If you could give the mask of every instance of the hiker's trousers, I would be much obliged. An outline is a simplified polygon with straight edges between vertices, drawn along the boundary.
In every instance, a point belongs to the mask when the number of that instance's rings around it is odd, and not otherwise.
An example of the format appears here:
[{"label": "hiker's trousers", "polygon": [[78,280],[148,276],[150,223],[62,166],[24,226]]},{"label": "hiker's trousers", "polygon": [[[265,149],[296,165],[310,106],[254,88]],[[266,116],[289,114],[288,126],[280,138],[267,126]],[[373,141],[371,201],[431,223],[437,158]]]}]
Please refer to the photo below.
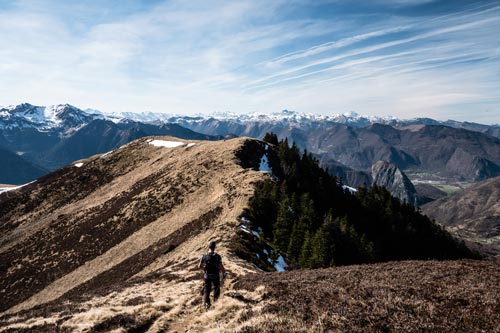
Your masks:
[{"label": "hiker's trousers", "polygon": [[205,277],[204,280],[205,285],[204,288],[204,300],[205,304],[211,304],[210,299],[210,294],[212,289],[212,285],[213,285],[214,295],[214,302],[219,298],[220,292],[220,283],[219,276],[213,277]]}]

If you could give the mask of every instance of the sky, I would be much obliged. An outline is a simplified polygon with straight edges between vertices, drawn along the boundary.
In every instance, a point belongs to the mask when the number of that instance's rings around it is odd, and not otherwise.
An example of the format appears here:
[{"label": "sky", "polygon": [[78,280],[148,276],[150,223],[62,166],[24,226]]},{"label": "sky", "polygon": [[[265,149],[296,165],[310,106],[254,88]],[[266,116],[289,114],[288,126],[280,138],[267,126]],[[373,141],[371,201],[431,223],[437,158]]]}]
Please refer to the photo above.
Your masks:
[{"label": "sky", "polygon": [[0,0],[0,105],[7,106],[26,102],[37,105],[69,104],[109,112],[164,112],[172,114],[205,114],[228,111],[238,113],[259,112],[268,113],[287,109],[306,113],[330,115],[353,111],[363,115],[392,116],[400,118],[428,117],[441,120],[450,119],[500,125],[500,1],[377,0],[365,1],[321,0],[240,0],[236,1],[198,0],[143,1],[135,0],[24,0],[12,1]]}]

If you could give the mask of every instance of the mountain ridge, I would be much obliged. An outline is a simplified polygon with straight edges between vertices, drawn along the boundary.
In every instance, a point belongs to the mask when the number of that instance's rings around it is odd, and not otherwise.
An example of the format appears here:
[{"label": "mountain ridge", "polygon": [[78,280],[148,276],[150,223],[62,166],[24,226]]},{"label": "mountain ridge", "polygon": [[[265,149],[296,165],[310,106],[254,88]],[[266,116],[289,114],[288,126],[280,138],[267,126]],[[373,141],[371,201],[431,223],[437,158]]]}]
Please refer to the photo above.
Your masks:
[{"label": "mountain ridge", "polygon": [[34,123],[47,124],[51,127],[57,126],[65,117],[64,113],[71,113],[67,110],[72,110],[74,114],[78,114],[95,119],[104,119],[119,122],[127,119],[133,121],[153,123],[157,122],[184,123],[194,123],[212,119],[216,120],[233,121],[242,123],[249,122],[293,123],[314,122],[318,121],[345,124],[356,127],[364,127],[377,123],[389,125],[396,127],[403,127],[417,125],[440,125],[471,130],[488,134],[500,138],[500,124],[492,124],[488,125],[466,121],[447,120],[445,121],[428,118],[401,119],[391,116],[382,117],[378,116],[365,116],[352,111],[331,115],[324,115],[285,110],[269,113],[261,113],[257,112],[246,114],[240,114],[232,112],[215,112],[211,114],[183,115],[155,112],[104,112],[93,109],[80,109],[69,104],[59,104],[47,106],[37,106],[27,103],[5,107],[0,107],[0,119],[8,119],[8,113],[23,113],[23,109],[27,109],[33,112],[38,112],[36,117],[25,117]]},{"label": "mountain ridge", "polygon": [[[126,263],[135,263],[112,278],[125,280],[140,273],[145,276],[160,269],[168,269],[165,262],[189,262],[189,266],[194,265],[209,239],[221,240],[238,226],[238,217],[253,190],[249,184],[265,177],[264,173],[240,167],[232,154],[247,140],[239,139],[228,142],[192,142],[162,137],[158,139],[184,143],[176,148],[156,147],[152,138],[135,141],[109,154],[90,157],[77,164],[67,166],[19,189],[0,194],[0,226],[2,233],[0,240],[0,262],[9,266],[1,280],[2,307],[0,311],[18,311],[55,300],[72,291],[79,295],[87,291],[86,285],[97,287],[110,286],[105,273]],[[227,237],[220,245],[219,251],[230,258],[225,244],[232,237]],[[237,271],[243,269],[228,263],[228,268]]]}]

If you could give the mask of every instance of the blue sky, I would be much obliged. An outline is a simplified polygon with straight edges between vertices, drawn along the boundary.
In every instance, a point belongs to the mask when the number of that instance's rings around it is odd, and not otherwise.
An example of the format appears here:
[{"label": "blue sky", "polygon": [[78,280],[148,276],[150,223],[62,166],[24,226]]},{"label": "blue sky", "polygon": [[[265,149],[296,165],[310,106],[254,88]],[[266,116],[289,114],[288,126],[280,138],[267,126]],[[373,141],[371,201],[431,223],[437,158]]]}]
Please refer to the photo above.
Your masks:
[{"label": "blue sky", "polygon": [[162,1],[114,0],[64,1],[34,0],[0,1],[0,106],[28,102],[40,105],[68,103],[84,108],[93,108],[105,111],[147,111],[190,114],[219,111],[246,112],[272,112],[287,109],[308,113],[333,114],[354,111],[364,115],[394,116],[402,118],[424,117],[463,120],[485,123],[500,123],[500,1],[371,0],[367,1],[316,0]]}]

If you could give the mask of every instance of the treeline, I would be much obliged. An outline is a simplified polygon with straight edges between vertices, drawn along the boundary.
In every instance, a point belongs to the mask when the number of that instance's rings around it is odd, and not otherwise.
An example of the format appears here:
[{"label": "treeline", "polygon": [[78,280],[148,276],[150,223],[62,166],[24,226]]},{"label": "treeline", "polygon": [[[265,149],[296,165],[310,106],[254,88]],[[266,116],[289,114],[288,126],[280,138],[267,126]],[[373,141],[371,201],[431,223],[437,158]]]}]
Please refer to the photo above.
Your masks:
[{"label": "treeline", "polygon": [[250,203],[247,213],[255,229],[259,229],[265,238],[271,240],[277,250],[285,254],[292,268],[315,268],[349,264],[411,259],[439,259],[472,258],[476,256],[463,243],[456,240],[442,228],[421,214],[411,205],[404,203],[393,197],[385,188],[374,186],[369,189],[360,189],[355,193],[344,187],[340,181],[321,168],[314,156],[306,151],[302,152],[292,143],[291,147],[286,139],[279,141],[276,135],[267,133],[264,140],[272,145],[266,152],[275,179],[261,183]]}]

